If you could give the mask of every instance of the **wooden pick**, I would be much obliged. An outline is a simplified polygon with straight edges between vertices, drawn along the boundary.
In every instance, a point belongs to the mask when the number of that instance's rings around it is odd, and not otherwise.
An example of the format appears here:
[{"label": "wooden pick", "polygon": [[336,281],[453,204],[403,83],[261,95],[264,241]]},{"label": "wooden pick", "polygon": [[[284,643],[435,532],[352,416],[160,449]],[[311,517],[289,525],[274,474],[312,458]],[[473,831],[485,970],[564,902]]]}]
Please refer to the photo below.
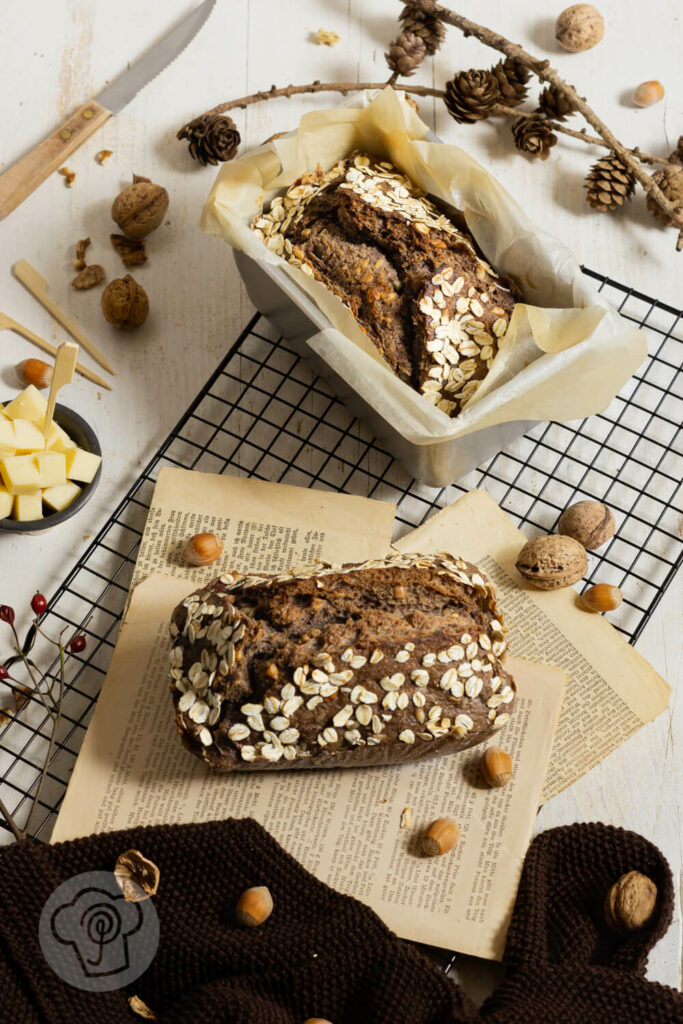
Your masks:
[{"label": "wooden pick", "polygon": [[[17,333],[33,343],[44,351],[54,356],[57,354],[57,347],[44,339],[7,315],[0,311],[0,330],[8,329]],[[92,371],[80,363],[76,364],[76,372],[97,385],[107,390],[112,390],[112,386]]]},{"label": "wooden pick", "polygon": [[14,271],[16,276],[31,293],[95,360],[109,372],[114,375],[114,370],[105,358],[91,342],[86,338],[74,322],[66,316],[58,306],[47,296],[47,282],[27,260],[23,259],[14,264]]},{"label": "wooden pick", "polygon": [[53,421],[54,411],[58,391],[73,380],[79,349],[78,345],[72,342],[66,342],[58,347],[49,395],[43,430],[46,440]]}]

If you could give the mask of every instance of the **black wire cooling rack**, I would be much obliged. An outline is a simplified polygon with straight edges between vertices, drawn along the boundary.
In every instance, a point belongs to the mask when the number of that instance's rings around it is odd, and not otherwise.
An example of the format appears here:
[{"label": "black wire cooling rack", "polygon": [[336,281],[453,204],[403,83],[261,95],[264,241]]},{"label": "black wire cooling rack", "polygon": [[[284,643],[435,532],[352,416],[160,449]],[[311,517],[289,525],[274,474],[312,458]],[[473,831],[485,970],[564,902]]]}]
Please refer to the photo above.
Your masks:
[{"label": "black wire cooling rack", "polygon": [[[85,632],[89,641],[84,655],[70,657],[62,721],[30,832],[47,841],[111,657],[158,471],[168,465],[207,472],[226,473],[364,495],[398,504],[396,535],[403,534],[474,486],[484,488],[529,536],[552,529],[565,506],[584,496],[606,500],[618,519],[618,531],[606,549],[591,556],[589,579],[621,586],[625,602],[610,619],[632,643],[636,641],[683,559],[677,494],[683,474],[683,453],[679,446],[682,418],[683,312],[591,271],[584,271],[624,316],[646,330],[649,346],[649,359],[604,413],[573,424],[542,423],[457,484],[439,490],[416,484],[371,436],[260,316],[255,316],[229,350],[223,361],[50,601],[44,624],[49,631]],[[0,730],[0,799],[20,823],[25,819],[47,753],[48,717],[33,697]],[[54,682],[57,665],[53,663],[45,679]]]}]

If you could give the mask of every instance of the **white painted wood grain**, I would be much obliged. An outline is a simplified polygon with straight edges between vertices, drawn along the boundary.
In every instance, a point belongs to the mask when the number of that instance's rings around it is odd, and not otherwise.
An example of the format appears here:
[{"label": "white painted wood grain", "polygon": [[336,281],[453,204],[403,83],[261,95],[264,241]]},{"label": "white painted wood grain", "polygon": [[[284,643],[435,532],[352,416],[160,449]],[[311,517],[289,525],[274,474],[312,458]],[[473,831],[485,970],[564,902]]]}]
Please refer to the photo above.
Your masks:
[{"label": "white painted wood grain", "polygon": [[[252,312],[224,245],[196,230],[199,214],[215,172],[192,163],[174,133],[185,120],[221,100],[276,84],[322,79],[385,79],[384,48],[394,33],[398,4],[392,0],[302,0],[295,5],[280,0],[218,0],[213,16],[193,45],[68,162],[78,176],[71,191],[56,174],[0,226],[0,309],[57,343],[66,337],[9,273],[12,263],[25,256],[49,279],[51,293],[118,368],[115,392],[107,395],[79,378],[69,389],[68,401],[96,426],[105,454],[103,481],[87,512],[47,536],[15,539],[0,534],[0,599],[22,606],[38,586],[49,593],[76,559],[196,393]],[[0,28],[3,63],[0,108],[2,171],[54,128],[63,117],[106,84],[186,10],[191,0],[95,0],[5,0]],[[564,4],[462,0],[457,9],[550,58],[626,143],[667,155],[683,127],[682,29],[680,0],[600,0],[608,28],[598,49],[577,56],[558,52],[553,41],[552,20]],[[611,217],[592,213],[583,201],[583,176],[598,153],[563,138],[544,165],[517,155],[498,123],[459,128],[435,102],[427,101],[420,112],[445,141],[460,143],[494,172],[531,216],[559,234],[586,264],[680,307],[683,255],[674,255],[672,234],[652,227],[641,193],[627,211]],[[659,844],[669,858],[678,884],[681,872],[681,699],[681,591],[676,585],[667,593],[638,647],[675,688],[670,709],[577,784],[542,808],[538,829],[576,820],[604,820],[636,830]],[[146,327],[131,335],[116,332],[101,319],[98,291],[77,294],[71,287],[73,246],[79,237],[92,236],[91,260],[103,263],[110,278],[124,272],[108,243],[110,202],[134,170],[162,182],[172,195],[167,222],[148,239],[149,263],[134,273],[149,293],[152,311]],[[305,110],[330,105],[330,97],[305,97],[260,105],[234,115],[247,145],[257,144],[274,132],[292,127]],[[457,69],[491,64],[492,52],[452,31],[442,51],[420,69],[413,81],[440,85]],[[675,922],[651,959],[650,976],[674,986],[681,983],[680,901]],[[0,400],[15,387],[10,366],[36,352],[24,341],[6,333],[0,335]],[[668,90],[663,104],[637,112],[623,99],[640,80],[659,77]],[[486,989],[489,970],[466,964],[462,973],[472,991]],[[315,46],[310,37],[320,27],[338,32],[342,41],[333,49]],[[103,168],[93,160],[101,147],[115,154]]]}]

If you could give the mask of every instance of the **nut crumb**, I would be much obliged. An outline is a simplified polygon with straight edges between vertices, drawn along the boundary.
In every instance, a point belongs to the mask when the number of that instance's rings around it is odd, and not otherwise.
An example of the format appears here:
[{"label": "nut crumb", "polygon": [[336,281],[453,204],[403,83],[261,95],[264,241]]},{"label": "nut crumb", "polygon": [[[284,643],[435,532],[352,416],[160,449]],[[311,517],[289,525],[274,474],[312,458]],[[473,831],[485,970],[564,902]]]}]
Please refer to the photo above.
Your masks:
[{"label": "nut crumb", "polygon": [[400,824],[400,829],[409,829],[412,824],[412,807],[408,806],[403,809],[401,813]]},{"label": "nut crumb", "polygon": [[76,177],[76,173],[70,170],[68,167],[64,166],[65,167],[59,168],[58,173],[65,177],[65,183],[66,187],[72,187]]},{"label": "nut crumb", "polygon": [[113,155],[113,151],[105,149],[101,149],[98,153],[95,154],[95,159],[100,165],[104,165],[109,158]]},{"label": "nut crumb", "polygon": [[325,45],[329,47],[335,46],[340,40],[339,35],[335,32],[322,29],[319,29],[315,35],[314,40],[317,45]]}]

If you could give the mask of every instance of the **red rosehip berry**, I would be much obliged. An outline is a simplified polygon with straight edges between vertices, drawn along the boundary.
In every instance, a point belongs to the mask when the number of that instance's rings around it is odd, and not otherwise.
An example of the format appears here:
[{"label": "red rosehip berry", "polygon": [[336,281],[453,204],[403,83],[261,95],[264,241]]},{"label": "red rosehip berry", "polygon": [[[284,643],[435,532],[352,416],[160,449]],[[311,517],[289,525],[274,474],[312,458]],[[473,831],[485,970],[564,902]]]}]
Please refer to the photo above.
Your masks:
[{"label": "red rosehip berry", "polygon": [[45,611],[47,607],[47,600],[40,592],[36,592],[31,601],[31,605],[32,609],[37,616],[41,616]]},{"label": "red rosehip berry", "polygon": [[0,680],[6,679],[9,678],[9,672],[5,666],[1,664],[0,665]]},{"label": "red rosehip berry", "polygon": [[13,625],[15,618],[15,614],[14,610],[11,606],[7,605],[0,605],[0,621],[3,621],[10,625]]},{"label": "red rosehip berry", "polygon": [[69,651],[73,654],[77,654],[83,652],[86,647],[86,639],[84,635],[77,635],[69,642]]}]

